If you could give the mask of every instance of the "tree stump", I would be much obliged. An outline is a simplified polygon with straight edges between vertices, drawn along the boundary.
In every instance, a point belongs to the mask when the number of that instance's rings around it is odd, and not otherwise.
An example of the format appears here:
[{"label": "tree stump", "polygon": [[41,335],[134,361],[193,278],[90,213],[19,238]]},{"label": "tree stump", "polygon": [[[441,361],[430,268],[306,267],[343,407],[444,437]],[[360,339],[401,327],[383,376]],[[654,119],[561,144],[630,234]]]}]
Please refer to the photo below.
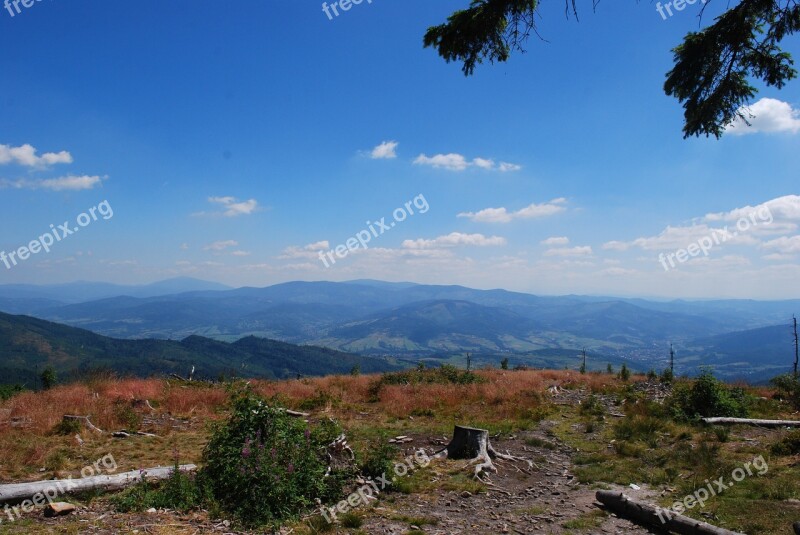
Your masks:
[{"label": "tree stump", "polygon": [[[455,425],[453,437],[447,446],[435,454],[433,458],[462,459],[470,459],[470,464],[478,463],[475,468],[474,476],[479,479],[486,472],[491,471],[496,473],[497,469],[491,460],[496,458],[512,461],[522,461],[526,460],[509,455],[496,452],[490,443],[488,430]],[[527,461],[530,467],[531,462]]]}]

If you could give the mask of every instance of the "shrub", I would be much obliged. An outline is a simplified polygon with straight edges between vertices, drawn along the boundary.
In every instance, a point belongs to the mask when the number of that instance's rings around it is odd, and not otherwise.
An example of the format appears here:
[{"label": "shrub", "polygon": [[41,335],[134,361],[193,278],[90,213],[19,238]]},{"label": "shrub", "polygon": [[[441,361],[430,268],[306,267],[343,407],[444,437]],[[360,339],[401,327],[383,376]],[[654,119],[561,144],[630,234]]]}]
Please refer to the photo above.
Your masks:
[{"label": "shrub", "polygon": [[660,377],[660,381],[665,384],[669,384],[673,382],[674,378],[674,373],[672,369],[671,368],[667,368],[665,369],[664,369]]},{"label": "shrub", "polygon": [[654,369],[650,369],[647,374],[647,379],[650,381],[654,381],[659,377]]},{"label": "shrub", "polygon": [[200,473],[220,507],[246,526],[276,525],[285,520],[297,518],[300,514],[314,507],[317,499],[324,502],[336,499],[341,495],[344,479],[349,476],[344,469],[335,469],[326,477],[328,466],[327,447],[340,433],[340,429],[332,420],[327,420],[312,428],[301,420],[291,417],[279,408],[269,407],[264,400],[246,389],[233,395],[232,414],[228,421],[215,427],[210,440],[203,453],[204,466]]},{"label": "shrub", "polygon": [[507,356],[500,361],[502,371],[503,370],[508,370],[509,368],[509,360]]},{"label": "shrub", "polygon": [[143,478],[135,485],[111,498],[112,504],[121,512],[140,512],[151,508],[160,509],[169,509],[179,511],[186,511],[197,508],[208,501],[207,488],[199,485],[194,474],[190,474],[180,471],[177,459],[175,465],[168,479],[159,484],[147,481]]},{"label": "shrub", "polygon": [[449,364],[444,364],[437,368],[426,368],[423,363],[419,363],[416,369],[389,373],[385,373],[370,385],[369,392],[370,399],[374,401],[378,400],[381,388],[385,385],[437,384],[454,384],[463,385],[487,382],[485,379],[471,371],[463,370]]},{"label": "shrub", "polygon": [[683,383],[676,385],[668,401],[673,417],[680,419],[694,419],[700,417],[747,417],[747,411],[745,393],[741,388],[730,388],[715,378],[709,370],[704,370],[691,386],[687,383]]},{"label": "shrub", "polygon": [[394,445],[387,442],[388,437],[382,436],[369,444],[367,450],[360,465],[360,471],[364,477],[376,479],[387,474],[391,474],[394,466],[394,460],[400,450]]},{"label": "shrub", "polygon": [[617,377],[623,381],[628,381],[630,377],[631,373],[624,362]]},{"label": "shrub", "polygon": [[780,441],[772,445],[771,450],[773,454],[785,456],[800,454],[800,431],[794,431]]},{"label": "shrub", "polygon": [[796,409],[800,409],[800,380],[791,374],[785,374],[772,379],[771,382],[776,388],[781,397],[782,397],[789,401]]},{"label": "shrub", "polygon": [[23,386],[18,384],[14,384],[12,385],[0,385],[0,401],[6,401],[17,394],[21,393],[25,390]]},{"label": "shrub", "polygon": [[57,378],[55,369],[51,366],[47,366],[43,371],[40,376],[43,390],[48,390],[54,387],[57,382]]}]

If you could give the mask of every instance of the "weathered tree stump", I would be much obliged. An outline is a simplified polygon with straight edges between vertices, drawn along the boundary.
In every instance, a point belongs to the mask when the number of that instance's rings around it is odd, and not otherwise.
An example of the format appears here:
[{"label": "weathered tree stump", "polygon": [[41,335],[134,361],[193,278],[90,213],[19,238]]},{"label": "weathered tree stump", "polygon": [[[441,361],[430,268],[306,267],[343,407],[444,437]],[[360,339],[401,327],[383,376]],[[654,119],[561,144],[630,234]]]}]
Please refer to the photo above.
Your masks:
[{"label": "weathered tree stump", "polygon": [[620,492],[608,491],[597,491],[596,496],[597,500],[620,516],[628,518],[638,522],[682,535],[744,535],[726,529],[717,527],[707,523],[690,518],[662,508],[632,499]]},{"label": "weathered tree stump", "polygon": [[469,459],[473,463],[478,463],[475,468],[474,476],[479,479],[487,471],[498,472],[491,459],[502,459],[512,461],[526,461],[531,465],[530,461],[495,451],[490,442],[488,430],[455,425],[453,437],[447,446],[435,454],[433,458],[464,459]]}]

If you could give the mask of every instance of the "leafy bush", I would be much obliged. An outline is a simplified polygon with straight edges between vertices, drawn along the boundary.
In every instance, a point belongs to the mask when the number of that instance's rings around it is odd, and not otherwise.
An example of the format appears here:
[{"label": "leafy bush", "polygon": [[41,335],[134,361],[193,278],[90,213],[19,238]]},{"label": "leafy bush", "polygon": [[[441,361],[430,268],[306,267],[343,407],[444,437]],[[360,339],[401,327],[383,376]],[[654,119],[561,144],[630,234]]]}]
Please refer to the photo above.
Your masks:
[{"label": "leafy bush", "polygon": [[140,512],[151,508],[184,511],[198,508],[209,500],[206,487],[199,485],[194,474],[190,474],[180,471],[177,460],[175,466],[168,479],[160,483],[148,482],[143,478],[135,485],[111,498],[112,503],[120,512]]},{"label": "leafy bush", "polygon": [[660,381],[665,384],[669,384],[673,382],[674,380],[674,373],[672,369],[671,368],[667,368],[665,369],[664,369],[660,377]]},{"label": "leafy bush", "polygon": [[199,475],[221,508],[246,526],[277,525],[283,520],[292,519],[315,506],[315,500],[330,501],[340,498],[344,481],[349,475],[343,470],[335,470],[326,476],[328,466],[327,447],[340,433],[339,427],[329,419],[313,428],[301,420],[291,417],[279,408],[269,407],[264,400],[246,389],[233,395],[231,419],[215,428],[203,455],[204,466]]},{"label": "leafy bush", "polygon": [[377,400],[381,388],[385,385],[435,384],[457,384],[461,385],[483,383],[485,379],[471,371],[463,370],[449,364],[444,364],[437,368],[426,368],[423,363],[419,363],[416,369],[389,373],[385,373],[370,385],[369,391],[371,399]]},{"label": "leafy bush", "polygon": [[41,383],[44,390],[48,390],[52,388],[56,385],[57,381],[57,377],[55,369],[51,366],[47,366],[43,371],[40,376]]},{"label": "leafy bush", "polygon": [[647,377],[648,381],[654,381],[659,377],[654,369],[650,369],[647,374]]},{"label": "leafy bush", "polygon": [[800,380],[791,374],[786,374],[774,378],[770,381],[776,388],[781,396],[782,397],[790,402],[796,409],[800,409]]},{"label": "leafy bush", "polygon": [[628,381],[630,377],[631,373],[624,362],[617,377],[623,381]]},{"label": "leafy bush", "polygon": [[771,450],[773,454],[785,456],[800,454],[800,431],[794,431],[780,441],[772,445]]},{"label": "leafy bush", "polygon": [[394,461],[399,451],[395,445],[388,443],[387,437],[382,437],[376,439],[369,444],[367,451],[360,464],[361,473],[366,477],[376,479],[386,474],[393,474]]},{"label": "leafy bush", "polygon": [[744,391],[740,388],[731,388],[716,379],[709,370],[704,370],[693,384],[681,383],[676,385],[668,401],[673,417],[680,419],[695,419],[699,417],[747,417],[747,405]]},{"label": "leafy bush", "polygon": [[18,394],[24,391],[24,387],[18,384],[11,385],[0,385],[0,401],[5,401]]}]

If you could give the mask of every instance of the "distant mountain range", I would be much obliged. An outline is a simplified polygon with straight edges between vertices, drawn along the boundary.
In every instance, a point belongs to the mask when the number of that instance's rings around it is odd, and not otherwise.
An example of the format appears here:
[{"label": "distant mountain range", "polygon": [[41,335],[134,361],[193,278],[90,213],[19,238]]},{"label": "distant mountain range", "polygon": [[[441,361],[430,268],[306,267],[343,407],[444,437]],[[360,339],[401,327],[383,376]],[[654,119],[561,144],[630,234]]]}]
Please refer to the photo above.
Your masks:
[{"label": "distant mountain range", "polygon": [[120,340],[106,337],[87,331],[25,316],[17,316],[0,313],[0,384],[21,383],[35,388],[39,383],[38,374],[47,366],[53,366],[62,378],[76,378],[96,370],[108,370],[142,377],[175,373],[185,377],[194,366],[197,378],[240,377],[255,377],[273,379],[293,378],[299,375],[347,374],[356,366],[363,372],[368,373],[400,369],[398,364],[385,359],[354,355],[326,348],[296,345],[249,336],[232,343],[223,342],[192,335],[181,341],[153,340]]},{"label": "distant mountain range", "polygon": [[87,283],[47,287],[27,286],[0,286],[0,310],[30,315],[122,339],[182,339],[197,335],[231,343],[249,335],[298,344],[310,344],[367,355],[462,362],[468,351],[480,362],[494,362],[506,355],[519,364],[577,367],[577,352],[586,347],[596,368],[627,362],[638,370],[661,369],[667,364],[669,343],[674,343],[678,351],[678,373],[696,373],[703,364],[713,365],[719,376],[760,381],[790,368],[793,355],[791,344],[781,335],[793,313],[800,310],[800,300],[774,301],[731,300],[665,301],[585,296],[539,296],[502,290],[479,290],[458,286],[439,286],[364,280],[345,282],[293,282],[262,288],[228,288],[192,279],[175,279],[147,286],[127,287]]}]

